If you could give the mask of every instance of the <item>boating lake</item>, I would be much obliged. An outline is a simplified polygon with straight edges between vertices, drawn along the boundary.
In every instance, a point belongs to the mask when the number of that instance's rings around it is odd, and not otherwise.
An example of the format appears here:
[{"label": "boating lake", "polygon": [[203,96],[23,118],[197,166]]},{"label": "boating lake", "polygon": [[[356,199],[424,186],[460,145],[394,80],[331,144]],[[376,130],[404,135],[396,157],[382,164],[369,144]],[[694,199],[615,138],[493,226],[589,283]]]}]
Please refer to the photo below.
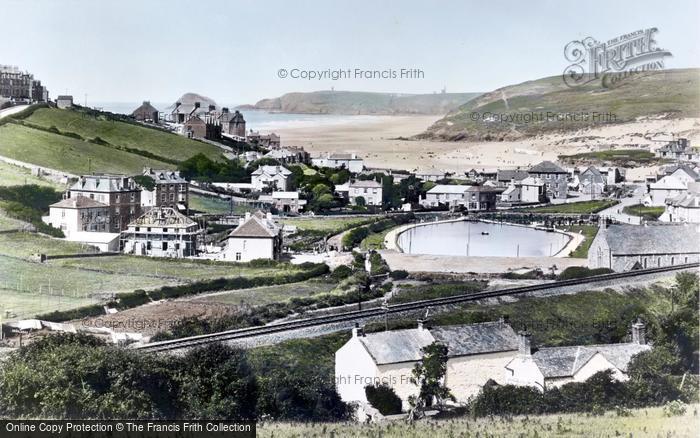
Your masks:
[{"label": "boating lake", "polygon": [[568,235],[558,232],[550,232],[533,228],[513,225],[463,221],[454,221],[415,226],[401,233],[398,237],[398,244],[404,253],[416,254],[462,256],[524,257],[552,256],[564,248],[570,239]]}]

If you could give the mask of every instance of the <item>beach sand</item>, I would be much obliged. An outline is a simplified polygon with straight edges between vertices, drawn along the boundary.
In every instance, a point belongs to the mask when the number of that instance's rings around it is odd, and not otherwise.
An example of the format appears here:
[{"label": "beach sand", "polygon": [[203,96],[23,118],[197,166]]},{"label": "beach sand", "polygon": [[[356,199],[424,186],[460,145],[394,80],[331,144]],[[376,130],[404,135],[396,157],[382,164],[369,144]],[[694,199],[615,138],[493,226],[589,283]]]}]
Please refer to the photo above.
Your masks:
[{"label": "beach sand", "polygon": [[[586,129],[560,134],[551,134],[523,140],[502,142],[445,142],[414,140],[397,140],[398,137],[410,137],[421,132],[441,117],[437,116],[361,116],[354,121],[345,119],[336,123],[327,123],[317,126],[281,126],[275,131],[281,136],[283,145],[303,146],[314,156],[326,152],[345,152],[354,153],[365,159],[365,166],[373,168],[392,168],[412,171],[419,170],[465,171],[474,168],[480,170],[533,165],[543,160],[556,160],[558,155],[586,152],[610,147],[623,148],[649,147],[652,151],[665,143],[652,141],[648,138],[670,139],[672,134],[689,138],[694,145],[700,140],[700,119],[694,118],[671,120],[647,119],[629,123]],[[628,175],[628,179],[639,179],[652,172],[655,168],[636,168]]]}]

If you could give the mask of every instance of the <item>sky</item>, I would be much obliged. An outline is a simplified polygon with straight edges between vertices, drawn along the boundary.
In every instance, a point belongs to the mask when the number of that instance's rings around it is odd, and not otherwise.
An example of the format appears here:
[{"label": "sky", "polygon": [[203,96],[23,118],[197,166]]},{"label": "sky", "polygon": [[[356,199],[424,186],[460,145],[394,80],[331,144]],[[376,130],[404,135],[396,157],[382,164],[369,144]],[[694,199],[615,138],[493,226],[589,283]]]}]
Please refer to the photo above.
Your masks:
[{"label": "sky", "polygon": [[[641,29],[657,27],[656,44],[674,55],[664,61],[666,68],[700,67],[700,2],[696,0],[632,1],[483,1],[296,0],[164,1],[0,0],[0,64],[16,65],[31,72],[47,86],[53,98],[59,94],[72,94],[82,103],[86,95],[89,102],[173,102],[184,92],[195,92],[214,98],[219,104],[244,104],[294,91],[343,90],[412,93],[453,92],[482,92],[513,84],[562,73],[567,65],[563,52],[566,43],[590,36],[602,41]],[[399,75],[402,68],[422,70],[415,78],[344,78],[340,80],[291,78],[292,71],[337,70],[395,70]],[[279,78],[281,68],[287,71],[287,78]]]}]

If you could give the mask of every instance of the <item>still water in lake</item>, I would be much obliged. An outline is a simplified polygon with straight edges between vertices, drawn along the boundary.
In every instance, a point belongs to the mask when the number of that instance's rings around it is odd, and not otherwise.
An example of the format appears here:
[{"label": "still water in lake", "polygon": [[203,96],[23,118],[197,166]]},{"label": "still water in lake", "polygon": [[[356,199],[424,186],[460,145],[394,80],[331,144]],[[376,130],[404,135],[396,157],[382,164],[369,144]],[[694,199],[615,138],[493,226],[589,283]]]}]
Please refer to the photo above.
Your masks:
[{"label": "still water in lake", "polygon": [[529,256],[552,256],[565,247],[569,240],[567,235],[557,232],[549,232],[521,226],[475,222],[458,221],[423,225],[412,228],[400,234],[398,238],[398,243],[403,252],[413,254],[468,256],[524,257]]}]

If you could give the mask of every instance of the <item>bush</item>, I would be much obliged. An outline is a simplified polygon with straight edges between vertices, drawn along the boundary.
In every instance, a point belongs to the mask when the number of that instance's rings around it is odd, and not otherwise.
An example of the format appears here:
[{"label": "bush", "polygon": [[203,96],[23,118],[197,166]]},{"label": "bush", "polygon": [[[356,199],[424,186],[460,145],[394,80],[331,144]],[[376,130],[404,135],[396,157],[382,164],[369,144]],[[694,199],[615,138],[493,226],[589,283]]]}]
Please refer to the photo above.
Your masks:
[{"label": "bush", "polygon": [[584,278],[599,275],[614,273],[612,269],[604,268],[590,269],[586,267],[573,266],[567,268],[558,276],[558,280],[566,280]]},{"label": "bush", "polygon": [[400,414],[402,411],[402,402],[393,389],[387,385],[383,384],[377,386],[371,385],[365,386],[365,394],[367,399],[371,406],[378,410],[383,415],[389,415]]},{"label": "bush", "polygon": [[390,272],[390,276],[393,280],[397,280],[406,279],[409,275],[408,271],[402,270],[395,270]]},{"label": "bush", "polygon": [[346,265],[340,265],[334,270],[333,271],[330,276],[335,280],[338,281],[342,280],[349,277],[353,272],[352,268]]},{"label": "bush", "polygon": [[146,291],[140,289],[130,293],[117,294],[117,309],[122,310],[127,309],[139,306],[150,302],[150,300],[146,292]]},{"label": "bush", "polygon": [[686,404],[680,401],[676,400],[666,404],[663,408],[664,415],[668,417],[677,416],[681,416],[685,414],[687,410]]}]

